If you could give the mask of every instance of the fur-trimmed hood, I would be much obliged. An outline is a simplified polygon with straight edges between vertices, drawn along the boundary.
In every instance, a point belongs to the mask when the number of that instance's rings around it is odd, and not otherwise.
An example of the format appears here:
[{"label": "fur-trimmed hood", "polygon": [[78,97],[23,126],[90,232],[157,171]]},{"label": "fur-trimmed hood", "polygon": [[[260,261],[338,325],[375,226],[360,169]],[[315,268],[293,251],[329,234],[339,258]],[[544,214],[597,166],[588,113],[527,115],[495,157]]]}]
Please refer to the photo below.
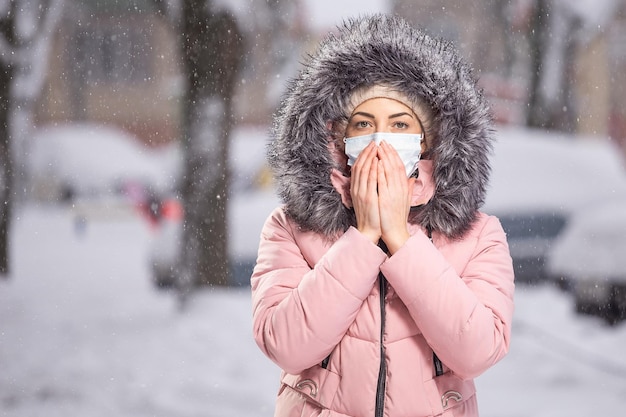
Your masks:
[{"label": "fur-trimmed hood", "polygon": [[459,238],[468,230],[484,200],[490,170],[489,159],[493,138],[490,111],[468,67],[448,42],[433,38],[410,26],[400,18],[383,15],[374,15],[347,21],[337,32],[328,35],[314,54],[310,56],[299,75],[290,81],[284,100],[274,119],[271,142],[268,147],[268,161],[275,177],[278,192],[284,203],[286,214],[304,230],[310,230],[331,238],[355,223],[353,210],[346,207],[330,179],[333,169],[341,169],[329,148],[333,122],[345,120],[349,97],[356,88],[382,83],[403,92],[413,101],[423,103],[432,109],[433,119],[426,131],[432,142],[434,194],[427,204],[412,209],[409,220],[452,238]]}]

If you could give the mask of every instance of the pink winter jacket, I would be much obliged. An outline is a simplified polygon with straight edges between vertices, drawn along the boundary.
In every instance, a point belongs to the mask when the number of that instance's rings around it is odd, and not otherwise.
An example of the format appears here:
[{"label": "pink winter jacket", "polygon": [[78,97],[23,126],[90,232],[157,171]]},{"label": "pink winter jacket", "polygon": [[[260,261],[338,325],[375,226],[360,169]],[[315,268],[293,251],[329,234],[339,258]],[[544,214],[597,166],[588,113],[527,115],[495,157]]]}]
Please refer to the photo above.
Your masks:
[{"label": "pink winter jacket", "polygon": [[[514,275],[505,234],[497,218],[481,214],[461,240],[450,240],[435,232],[432,243],[419,226],[410,225],[411,238],[391,257],[352,227],[333,242],[313,232],[303,232],[278,208],[271,214],[263,228],[257,262],[251,281],[253,300],[253,327],[255,340],[263,352],[283,370],[276,406],[275,416],[376,416],[377,392],[382,395],[383,415],[392,417],[443,416],[478,416],[473,379],[501,359],[509,349],[513,305]],[[381,307],[379,272],[386,279],[384,303]],[[443,365],[443,374],[435,377],[434,352]],[[383,385],[378,389],[381,370]]]}]

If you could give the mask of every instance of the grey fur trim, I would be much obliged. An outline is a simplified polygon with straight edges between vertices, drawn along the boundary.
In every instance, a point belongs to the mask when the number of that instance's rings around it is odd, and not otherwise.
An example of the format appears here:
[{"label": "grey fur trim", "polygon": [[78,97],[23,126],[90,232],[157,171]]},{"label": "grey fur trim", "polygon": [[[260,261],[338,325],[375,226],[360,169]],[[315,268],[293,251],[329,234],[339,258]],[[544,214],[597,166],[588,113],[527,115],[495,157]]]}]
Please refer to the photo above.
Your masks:
[{"label": "grey fur trim", "polygon": [[409,221],[423,225],[450,238],[459,238],[469,229],[483,203],[490,172],[489,158],[493,139],[492,122],[489,108],[477,86],[470,69],[447,42],[433,38],[410,26],[400,18],[384,15],[372,15],[347,21],[339,29],[338,33],[327,36],[316,53],[310,56],[299,75],[290,81],[282,104],[275,116],[267,155],[277,183],[277,190],[285,205],[286,213],[304,230],[311,230],[329,237],[335,236],[354,224],[354,213],[342,205],[341,198],[330,183],[330,173],[335,164],[327,147],[330,135],[329,122],[343,120],[347,117],[345,110],[351,91],[362,86],[382,83],[403,92],[415,102],[422,102],[431,107],[434,117],[426,126],[426,134],[433,142],[435,193],[429,204],[412,210]]}]

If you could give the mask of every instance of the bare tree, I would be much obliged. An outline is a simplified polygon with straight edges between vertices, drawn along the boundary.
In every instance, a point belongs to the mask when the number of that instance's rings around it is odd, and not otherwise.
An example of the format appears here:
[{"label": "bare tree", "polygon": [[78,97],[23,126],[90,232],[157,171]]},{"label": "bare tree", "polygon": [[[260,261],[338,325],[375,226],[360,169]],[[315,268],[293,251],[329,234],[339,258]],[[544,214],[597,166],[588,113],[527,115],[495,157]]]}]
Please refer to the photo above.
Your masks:
[{"label": "bare tree", "polygon": [[16,195],[15,186],[16,180],[23,180],[22,161],[16,161],[16,156],[23,156],[21,149],[28,130],[32,129],[34,104],[43,87],[47,64],[47,51],[54,30],[60,19],[64,0],[0,0],[0,276],[6,276],[10,270],[9,249],[9,234],[13,203]]},{"label": "bare tree", "polygon": [[202,285],[227,285],[230,273],[227,233],[227,213],[226,206],[229,193],[228,151],[232,120],[232,99],[237,71],[242,53],[241,36],[234,17],[226,11],[213,11],[210,2],[201,0],[185,0],[183,7],[183,57],[185,76],[187,83],[184,104],[183,138],[185,142],[186,166],[183,189],[185,216],[181,262],[181,276],[183,284]]},{"label": "bare tree", "polygon": [[230,281],[230,269],[227,224],[227,202],[229,194],[229,139],[232,128],[232,103],[238,70],[243,53],[242,35],[233,14],[225,9],[214,6],[210,0],[184,0],[178,9],[171,6],[176,4],[156,0],[156,4],[159,10],[172,17],[178,26],[183,67],[183,76],[186,82],[183,101],[182,137],[185,157],[185,170],[182,186],[182,193],[184,212],[184,227],[180,251],[177,283],[181,299],[185,300],[190,291],[195,287],[213,285],[227,285]]},{"label": "bare tree", "polygon": [[[8,54],[0,54],[0,181],[0,225],[0,273],[2,277],[9,272],[8,237],[11,213],[12,165],[9,119],[11,106],[10,93],[11,81],[13,77],[14,65],[13,60],[1,59]],[[15,30],[15,2],[4,2],[4,10],[0,10],[0,41],[3,50],[12,50],[15,46],[16,41]]]},{"label": "bare tree", "polygon": [[566,8],[551,0],[537,0],[534,11],[530,32],[531,52],[531,75],[529,105],[529,109],[527,122],[529,126],[567,131],[573,131],[575,127],[575,102],[572,85],[574,77],[573,71],[578,39],[576,35],[581,26],[580,19]]},{"label": "bare tree", "polygon": [[578,107],[580,97],[576,97],[574,85],[576,78],[576,61],[583,51],[589,47],[589,42],[600,35],[609,26],[622,2],[621,0],[597,0],[593,2],[574,2],[566,0],[535,0],[533,17],[529,33],[532,55],[531,74],[532,76],[528,120],[528,125],[566,131],[573,131],[577,129],[577,120],[580,116]]}]

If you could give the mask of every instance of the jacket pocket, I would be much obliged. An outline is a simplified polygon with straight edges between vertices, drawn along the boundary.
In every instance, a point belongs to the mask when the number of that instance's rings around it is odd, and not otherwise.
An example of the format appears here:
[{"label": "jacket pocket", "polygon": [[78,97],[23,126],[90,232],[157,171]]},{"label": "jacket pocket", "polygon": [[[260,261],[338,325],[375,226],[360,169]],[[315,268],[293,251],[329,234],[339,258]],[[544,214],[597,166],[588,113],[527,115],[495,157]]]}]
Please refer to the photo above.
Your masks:
[{"label": "jacket pocket", "polygon": [[284,373],[281,379],[281,383],[290,387],[304,396],[307,401],[312,402],[322,408],[330,408],[338,389],[341,378],[338,374],[325,369],[318,365],[308,369],[296,375]]}]

